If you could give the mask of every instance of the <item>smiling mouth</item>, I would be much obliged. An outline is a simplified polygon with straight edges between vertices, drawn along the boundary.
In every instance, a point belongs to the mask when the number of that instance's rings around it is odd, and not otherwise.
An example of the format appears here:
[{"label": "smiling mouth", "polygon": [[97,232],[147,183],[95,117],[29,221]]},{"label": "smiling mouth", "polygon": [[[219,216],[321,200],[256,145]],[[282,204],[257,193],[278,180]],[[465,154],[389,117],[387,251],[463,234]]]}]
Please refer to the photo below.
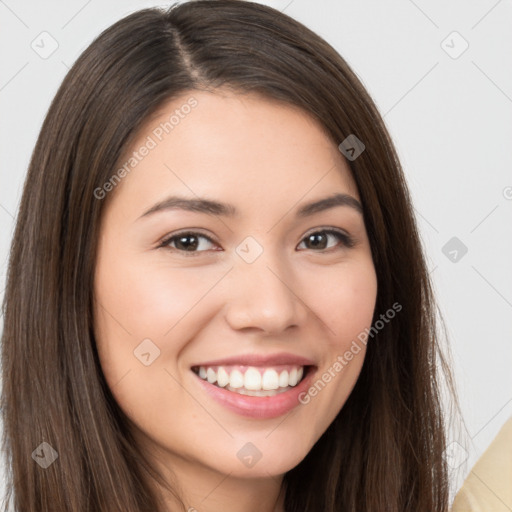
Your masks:
[{"label": "smiling mouth", "polygon": [[225,365],[223,366],[192,366],[192,370],[197,376],[213,385],[231,392],[243,395],[263,397],[272,396],[289,391],[299,384],[310,372],[313,366],[291,365],[280,365],[264,367],[240,365]]}]

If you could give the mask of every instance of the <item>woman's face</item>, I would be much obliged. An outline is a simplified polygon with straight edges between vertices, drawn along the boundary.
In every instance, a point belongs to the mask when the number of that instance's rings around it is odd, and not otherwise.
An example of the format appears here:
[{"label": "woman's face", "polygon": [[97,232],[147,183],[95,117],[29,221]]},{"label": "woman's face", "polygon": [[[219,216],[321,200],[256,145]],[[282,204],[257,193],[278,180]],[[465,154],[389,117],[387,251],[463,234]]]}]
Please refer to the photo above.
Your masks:
[{"label": "woman's face", "polygon": [[[237,476],[259,478],[282,474],[299,464],[336,416],[356,383],[365,355],[365,346],[356,337],[371,324],[377,294],[377,281],[363,217],[357,206],[359,194],[344,158],[316,121],[297,109],[254,95],[193,91],[170,103],[145,124],[120,167],[128,161],[118,180],[101,188],[110,191],[101,226],[95,278],[95,333],[102,369],[115,400],[134,425],[134,434],[162,463],[174,469],[185,466]],[[342,201],[309,206],[338,194]]]}]

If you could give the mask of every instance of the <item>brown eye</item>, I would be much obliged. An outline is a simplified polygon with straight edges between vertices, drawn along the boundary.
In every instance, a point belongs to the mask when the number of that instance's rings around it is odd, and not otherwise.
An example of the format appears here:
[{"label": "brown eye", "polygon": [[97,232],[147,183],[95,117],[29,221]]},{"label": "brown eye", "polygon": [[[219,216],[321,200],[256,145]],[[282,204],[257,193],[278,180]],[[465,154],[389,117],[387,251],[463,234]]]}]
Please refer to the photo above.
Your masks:
[{"label": "brown eye", "polygon": [[352,238],[346,234],[337,230],[329,229],[327,230],[321,230],[311,233],[304,238],[302,243],[310,244],[309,245],[308,249],[312,249],[316,251],[320,251],[328,249],[335,247],[335,246],[326,247],[330,236],[336,239],[340,242],[342,246],[347,247],[352,247],[354,243]]},{"label": "brown eye", "polygon": [[[201,243],[201,240],[205,240],[209,243],[213,244],[214,243],[208,236],[195,232],[183,232],[169,237],[162,241],[160,247],[168,248],[173,251],[177,251],[185,253],[188,256],[203,252],[208,249],[204,249],[205,243]],[[201,251],[197,249],[201,247]]]}]

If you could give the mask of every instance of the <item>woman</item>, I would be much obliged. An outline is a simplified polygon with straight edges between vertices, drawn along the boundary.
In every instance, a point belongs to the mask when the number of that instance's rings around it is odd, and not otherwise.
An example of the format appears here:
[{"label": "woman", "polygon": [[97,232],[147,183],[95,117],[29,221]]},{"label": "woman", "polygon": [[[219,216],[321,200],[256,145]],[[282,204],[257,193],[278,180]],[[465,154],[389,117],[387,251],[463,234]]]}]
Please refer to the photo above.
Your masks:
[{"label": "woman", "polygon": [[449,482],[443,454],[446,443],[436,359],[450,384],[450,375],[438,344],[433,296],[405,181],[393,145],[371,98],[342,58],[324,40],[278,10],[248,2],[221,0],[188,2],[163,11],[148,8],[126,17],[102,33],[83,53],[67,75],[48,112],[28,172],[11,253],[5,301],[3,344],[5,450],[9,456],[13,504],[22,511],[212,511],[447,511]]}]

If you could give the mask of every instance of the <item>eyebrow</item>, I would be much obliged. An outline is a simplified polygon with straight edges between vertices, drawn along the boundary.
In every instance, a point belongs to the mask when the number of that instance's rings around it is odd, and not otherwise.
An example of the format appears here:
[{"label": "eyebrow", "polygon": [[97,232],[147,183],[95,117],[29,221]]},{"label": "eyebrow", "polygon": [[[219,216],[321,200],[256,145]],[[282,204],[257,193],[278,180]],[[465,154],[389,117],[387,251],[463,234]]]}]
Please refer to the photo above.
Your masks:
[{"label": "eyebrow", "polygon": [[[188,211],[197,212],[213,216],[237,217],[238,211],[234,205],[203,198],[195,198],[195,199],[177,196],[171,196],[157,203],[142,214],[139,218],[143,218],[160,211],[178,209]],[[328,197],[304,204],[296,211],[296,217],[303,218],[339,206],[347,206],[356,210],[359,214],[363,215],[363,209],[361,204],[355,197],[342,193],[337,193]]]}]

